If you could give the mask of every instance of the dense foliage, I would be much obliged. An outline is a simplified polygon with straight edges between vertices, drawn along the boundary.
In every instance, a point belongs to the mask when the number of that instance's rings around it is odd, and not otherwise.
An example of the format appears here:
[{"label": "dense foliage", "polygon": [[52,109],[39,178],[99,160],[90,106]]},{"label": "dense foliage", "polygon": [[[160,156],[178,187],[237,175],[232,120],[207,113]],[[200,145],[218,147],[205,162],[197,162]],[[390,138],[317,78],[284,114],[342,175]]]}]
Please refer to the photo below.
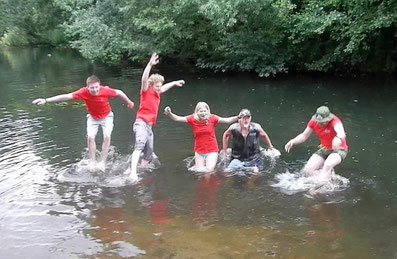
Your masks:
[{"label": "dense foliage", "polygon": [[45,44],[57,46],[66,44],[78,50],[87,58],[113,63],[117,63],[123,60],[137,61],[146,60],[150,52],[155,51],[166,57],[182,62],[217,71],[255,71],[261,76],[267,76],[290,70],[336,72],[395,72],[397,65],[397,0],[166,0],[0,0],[0,31],[3,45]]}]

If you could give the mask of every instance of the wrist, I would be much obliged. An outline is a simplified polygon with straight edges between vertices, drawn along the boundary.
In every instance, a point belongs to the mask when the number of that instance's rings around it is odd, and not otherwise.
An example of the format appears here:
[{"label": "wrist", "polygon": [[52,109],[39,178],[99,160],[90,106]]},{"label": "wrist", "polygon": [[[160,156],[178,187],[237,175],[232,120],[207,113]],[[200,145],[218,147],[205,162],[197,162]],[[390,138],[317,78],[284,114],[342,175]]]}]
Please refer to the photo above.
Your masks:
[{"label": "wrist", "polygon": [[47,103],[47,99],[45,98],[44,97],[45,105]]}]

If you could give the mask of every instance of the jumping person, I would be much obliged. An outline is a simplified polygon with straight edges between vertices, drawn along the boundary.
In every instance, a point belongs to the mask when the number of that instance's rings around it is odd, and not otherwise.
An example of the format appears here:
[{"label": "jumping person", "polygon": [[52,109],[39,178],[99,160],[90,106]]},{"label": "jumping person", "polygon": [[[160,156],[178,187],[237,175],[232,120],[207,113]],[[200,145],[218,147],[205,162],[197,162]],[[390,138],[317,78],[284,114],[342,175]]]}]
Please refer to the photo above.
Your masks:
[{"label": "jumping person", "polygon": [[102,86],[98,77],[94,76],[87,77],[86,86],[74,92],[58,95],[52,97],[35,99],[32,103],[38,105],[43,105],[47,103],[66,101],[74,99],[82,99],[85,103],[88,114],[87,115],[87,141],[89,158],[94,165],[96,162],[95,156],[96,152],[96,146],[95,139],[99,126],[101,127],[103,134],[103,141],[100,162],[98,165],[99,170],[104,170],[110,144],[111,140],[111,135],[113,128],[113,121],[114,115],[109,104],[108,98],[113,97],[118,97],[126,103],[128,108],[132,109],[134,107],[134,103],[127,97],[123,91],[117,89],[113,89],[107,86]]},{"label": "jumping person", "polygon": [[258,123],[251,122],[252,117],[250,111],[247,109],[242,109],[239,114],[239,121],[231,125],[223,134],[223,155],[226,156],[229,137],[232,136],[231,161],[227,168],[236,169],[251,169],[254,171],[258,171],[262,164],[261,157],[261,148],[259,143],[259,137],[262,137],[270,149],[278,155],[279,155],[279,151],[274,148],[268,135]]},{"label": "jumping person", "polygon": [[179,116],[171,112],[171,108],[167,106],[164,111],[165,114],[175,121],[180,122],[185,122],[190,124],[192,128],[194,136],[195,166],[191,170],[202,172],[212,172],[216,166],[219,149],[215,134],[215,126],[219,123],[224,123],[229,124],[238,120],[238,116],[224,118],[210,113],[210,107],[204,102],[199,102],[196,106],[194,113],[188,116]]},{"label": "jumping person", "polygon": [[149,76],[152,67],[159,63],[158,54],[153,53],[143,73],[141,82],[140,97],[140,103],[135,122],[133,125],[133,131],[135,134],[135,139],[134,150],[131,157],[131,167],[129,177],[134,181],[138,180],[137,172],[137,167],[141,153],[143,152],[143,156],[141,161],[141,165],[147,165],[153,158],[153,151],[154,139],[152,127],[156,123],[160,101],[160,95],[169,90],[175,86],[182,87],[186,81],[182,80],[174,81],[164,84],[164,77],[158,74],[153,74]]},{"label": "jumping person", "polygon": [[307,126],[303,132],[292,139],[285,145],[286,152],[290,152],[291,148],[306,141],[312,133],[314,131],[320,140],[321,144],[318,150],[310,157],[303,170],[305,174],[310,176],[314,174],[315,170],[321,170],[319,175],[320,179],[329,180],[332,176],[333,169],[345,159],[348,151],[348,147],[346,143],[346,134],[342,122],[338,117],[331,113],[327,106],[320,106],[317,110],[308,123]]}]

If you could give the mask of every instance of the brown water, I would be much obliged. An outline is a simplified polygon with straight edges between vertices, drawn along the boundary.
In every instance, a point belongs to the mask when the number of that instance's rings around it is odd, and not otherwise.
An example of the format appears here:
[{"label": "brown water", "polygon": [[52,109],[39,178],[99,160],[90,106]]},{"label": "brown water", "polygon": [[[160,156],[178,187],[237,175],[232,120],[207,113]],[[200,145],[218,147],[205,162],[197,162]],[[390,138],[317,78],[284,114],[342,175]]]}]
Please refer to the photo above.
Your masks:
[{"label": "brown water", "polygon": [[[141,181],[137,184],[122,184],[112,188],[105,183],[110,179],[124,178],[120,172],[127,167],[133,141],[131,126],[137,109],[130,111],[117,99],[111,101],[115,117],[110,164],[106,174],[90,173],[81,169],[78,163],[86,157],[85,124],[85,109],[81,103],[61,103],[38,107],[30,104],[34,98],[59,94],[73,91],[84,85],[85,78],[93,73],[99,76],[103,83],[122,90],[138,105],[140,79],[143,67],[113,68],[87,61],[70,51],[41,49],[9,49],[0,51],[0,104],[0,258],[119,258],[136,256],[140,258],[396,258],[397,225],[396,220],[397,203],[396,172],[397,115],[396,82],[362,79],[353,80],[310,78],[293,78],[281,80],[268,80],[237,76],[188,74],[177,68],[163,68],[160,72],[169,80],[184,78],[187,84],[181,89],[174,89],[163,95],[160,110],[169,104],[175,113],[183,115],[190,114],[199,100],[208,102],[212,112],[221,116],[235,115],[243,107],[250,108],[254,121],[261,123],[280,152],[286,142],[304,129],[305,125],[317,106],[327,104],[343,121],[348,135],[349,155],[336,172],[351,183],[315,198],[306,195],[306,190],[299,191],[299,177],[286,182],[295,188],[293,192],[279,180],[295,176],[319,143],[315,137],[293,150],[291,154],[283,154],[260,176],[231,175],[219,172],[208,176],[195,175],[188,171],[185,160],[193,155],[193,140],[190,126],[173,122],[160,113],[155,130],[155,151],[161,162],[160,169],[140,173]],[[218,143],[221,144],[221,135],[228,125],[218,125],[217,130]]]}]

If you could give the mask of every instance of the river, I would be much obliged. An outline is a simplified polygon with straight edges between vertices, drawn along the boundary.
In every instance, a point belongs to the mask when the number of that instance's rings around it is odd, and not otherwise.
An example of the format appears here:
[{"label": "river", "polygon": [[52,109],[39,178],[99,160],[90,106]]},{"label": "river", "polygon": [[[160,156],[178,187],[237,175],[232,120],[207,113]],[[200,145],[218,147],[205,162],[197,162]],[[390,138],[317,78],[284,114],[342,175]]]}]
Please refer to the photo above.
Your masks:
[{"label": "river", "polygon": [[[349,79],[293,76],[283,79],[264,79],[250,76],[184,72],[178,68],[156,67],[154,71],[165,75],[166,81],[184,79],[185,87],[172,89],[162,96],[158,121],[154,128],[155,150],[162,165],[156,170],[140,172],[140,183],[111,186],[105,184],[109,178],[123,177],[120,171],[127,166],[134,139],[131,130],[139,101],[140,79],[144,66],[116,68],[88,61],[70,50],[38,49],[0,49],[0,211],[0,258],[300,258],[397,258],[397,184],[396,180],[397,164],[397,83],[390,79]],[[221,172],[206,176],[190,173],[186,164],[193,154],[193,136],[189,125],[172,121],[161,112],[167,104],[179,115],[190,115],[198,101],[208,102],[212,113],[225,117],[237,114],[241,108],[250,108],[253,121],[261,124],[281,154],[270,167],[259,175],[226,174]],[[99,76],[103,84],[122,90],[135,102],[136,108],[130,110],[117,98],[110,100],[115,115],[112,145],[109,160],[110,166],[105,173],[81,171],[80,163],[86,156],[86,110],[81,102],[54,103],[43,106],[35,106],[30,103],[34,98],[51,96],[74,91],[83,86],[86,78],[92,74]],[[343,121],[350,150],[344,162],[336,168],[337,175],[346,182],[341,187],[314,197],[307,195],[307,190],[300,188],[299,171],[318,145],[318,140],[314,135],[307,142],[296,147],[288,154],[283,151],[286,142],[303,130],[319,105],[326,105]],[[227,125],[219,124],[216,129],[219,146]],[[101,137],[99,133],[97,143],[100,148]]]}]

